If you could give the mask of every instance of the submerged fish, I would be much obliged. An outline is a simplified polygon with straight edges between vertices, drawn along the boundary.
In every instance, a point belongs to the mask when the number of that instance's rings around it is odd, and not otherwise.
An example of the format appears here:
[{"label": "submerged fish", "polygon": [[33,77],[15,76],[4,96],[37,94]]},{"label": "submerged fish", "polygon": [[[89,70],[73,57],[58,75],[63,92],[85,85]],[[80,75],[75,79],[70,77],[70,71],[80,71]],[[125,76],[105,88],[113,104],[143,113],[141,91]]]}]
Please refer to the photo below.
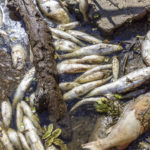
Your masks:
[{"label": "submerged fish", "polygon": [[103,56],[93,55],[89,55],[91,56],[84,56],[83,58],[77,59],[69,59],[61,62],[61,63],[68,64],[77,64],[75,63],[79,64],[81,63],[82,64],[99,64],[105,61],[105,57]]},{"label": "submerged fish", "polygon": [[67,54],[61,55],[61,58],[66,58],[81,57],[91,55],[107,55],[111,54],[115,52],[118,52],[122,50],[122,47],[120,45],[116,45],[108,44],[101,43],[99,44],[93,45],[85,47],[82,48],[71,53]]},{"label": "submerged fish", "polygon": [[116,56],[114,56],[112,62],[112,69],[113,77],[113,81],[116,81],[118,79],[119,71],[119,61]]},{"label": "submerged fish", "polygon": [[102,40],[98,39],[99,38],[95,38],[95,37],[83,32],[75,30],[68,30],[67,32],[73,36],[77,38],[86,42],[88,42],[92,44],[97,44],[102,43]]},{"label": "submerged fish", "polygon": [[26,91],[29,87],[34,77],[35,73],[35,67],[32,67],[25,75],[18,87],[15,93],[13,100],[12,108],[15,109],[16,106],[19,101],[21,101]]},{"label": "submerged fish", "polygon": [[96,141],[90,142],[86,144],[83,144],[82,147],[87,149],[94,150],[106,150],[114,147],[121,150],[125,149],[130,143],[136,139],[142,134],[150,129],[150,114],[149,116],[150,110],[150,93],[146,93],[146,94],[139,96],[135,101],[130,104],[128,108],[124,111],[116,125],[112,127],[110,132],[107,137],[102,139],[98,138]]},{"label": "submerged fish", "polygon": [[105,94],[110,93],[114,94],[117,93],[122,93],[127,92],[137,87],[138,87],[144,83],[149,79],[150,79],[150,67],[146,67],[146,68],[139,69],[124,76],[119,79],[118,80],[111,83],[109,83],[100,87],[96,88],[90,92],[87,96],[88,97],[92,96],[96,96]]},{"label": "submerged fish", "polygon": [[19,70],[23,69],[25,65],[27,56],[27,53],[24,47],[20,44],[17,44],[13,46],[12,49],[11,53],[13,65],[13,67]]},{"label": "submerged fish", "polygon": [[70,18],[67,12],[61,5],[59,2],[59,0],[43,0],[45,1],[41,0],[37,0],[37,2],[41,11],[43,11],[41,12],[45,14],[44,15],[52,19],[58,23],[68,23],[70,22]]},{"label": "submerged fish", "polygon": [[79,86],[81,84],[74,82],[62,82],[64,83],[60,83],[59,86],[62,91],[66,91],[70,90],[75,87]]},{"label": "submerged fish", "polygon": [[71,41],[81,46],[85,46],[86,45],[79,40],[73,36],[69,34],[68,33],[57,29],[51,28],[50,29],[52,33],[52,35],[56,35],[57,37]]},{"label": "submerged fish", "polygon": [[93,89],[104,84],[109,81],[112,77],[111,76],[107,78],[106,79],[94,81],[80,85],[80,86],[74,88],[68,92],[63,95],[63,99],[65,100],[69,100],[80,97],[81,96],[87,93]]},{"label": "submerged fish", "polygon": [[14,129],[9,128],[7,132],[8,134],[8,136],[11,142],[16,148],[18,150],[22,150],[22,146],[21,145],[20,140],[17,133]]},{"label": "submerged fish", "polygon": [[2,120],[6,128],[8,128],[11,122],[12,118],[12,108],[11,104],[8,100],[6,101],[2,101],[1,106],[1,108]]},{"label": "submerged fish", "polygon": [[69,64],[59,63],[57,66],[57,70],[59,74],[63,74],[64,73],[69,74],[73,74],[83,72],[89,69],[96,67],[98,65],[94,65],[82,64]]},{"label": "submerged fish", "polygon": [[61,24],[57,26],[58,29],[63,30],[69,30],[75,28],[79,25],[79,22],[77,21],[73,22],[71,22],[67,24]]},{"label": "submerged fish", "polygon": [[150,31],[149,31],[146,36],[144,41],[143,41],[141,49],[142,49],[142,57],[144,61],[146,64],[146,65],[150,66]]},{"label": "submerged fish", "polygon": [[79,7],[80,11],[82,14],[85,22],[89,21],[88,20],[87,14],[88,6],[88,0],[79,0]]},{"label": "submerged fish", "polygon": [[54,41],[54,43],[53,43],[56,50],[59,51],[68,52],[72,52],[81,48],[76,44],[73,42],[67,40],[61,39],[57,39],[59,40]]}]

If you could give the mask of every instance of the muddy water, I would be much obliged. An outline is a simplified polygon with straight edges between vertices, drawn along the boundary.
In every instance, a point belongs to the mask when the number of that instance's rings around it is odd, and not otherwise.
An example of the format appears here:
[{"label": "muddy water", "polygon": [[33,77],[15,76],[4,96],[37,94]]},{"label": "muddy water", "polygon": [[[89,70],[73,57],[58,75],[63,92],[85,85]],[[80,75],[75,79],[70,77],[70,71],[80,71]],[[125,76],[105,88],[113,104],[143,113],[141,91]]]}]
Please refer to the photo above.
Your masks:
[{"label": "muddy water", "polygon": [[[16,71],[12,66],[11,55],[11,46],[17,43],[23,44],[27,50],[28,55],[29,53],[29,44],[28,37],[25,30],[23,22],[17,17],[13,14],[8,11],[4,4],[4,0],[0,0],[0,6],[4,14],[2,30],[9,34],[7,37],[0,35],[0,81],[1,79],[0,86],[0,100],[4,99],[8,97],[11,99],[16,88],[18,84],[22,79],[24,74],[28,69],[30,65],[30,62],[27,62],[25,69],[21,71]],[[111,43],[121,43],[124,47],[122,54],[118,54],[121,68],[120,73],[120,77],[134,70],[141,68],[145,66],[141,58],[139,44],[140,46],[140,41],[136,40],[136,35],[145,35],[150,28],[147,22],[146,16],[142,21],[136,22],[131,25],[127,24],[123,27],[119,29],[116,33],[114,33],[112,37],[103,37]],[[68,150],[81,150],[81,144],[87,142],[93,131],[96,123],[96,120],[102,116],[95,112],[92,105],[87,106],[83,106],[71,114],[71,120],[73,132],[72,140],[71,138],[70,141],[66,141],[68,145]],[[88,25],[84,25],[79,28],[78,29],[97,36],[101,32],[97,31],[93,31],[92,28],[96,28]],[[60,78],[60,82],[65,81],[71,81],[79,75],[61,75]],[[146,137],[150,134],[148,132],[146,135],[141,137],[136,141],[130,145],[128,149],[134,149],[138,145],[138,141]],[[41,114],[42,125],[46,124],[50,121],[48,121],[46,113]],[[78,101],[73,99],[73,101],[67,102],[68,110]],[[123,71],[122,67],[124,58],[128,53],[128,60]],[[53,23],[49,22],[50,26]],[[131,47],[132,43],[134,45]]]}]

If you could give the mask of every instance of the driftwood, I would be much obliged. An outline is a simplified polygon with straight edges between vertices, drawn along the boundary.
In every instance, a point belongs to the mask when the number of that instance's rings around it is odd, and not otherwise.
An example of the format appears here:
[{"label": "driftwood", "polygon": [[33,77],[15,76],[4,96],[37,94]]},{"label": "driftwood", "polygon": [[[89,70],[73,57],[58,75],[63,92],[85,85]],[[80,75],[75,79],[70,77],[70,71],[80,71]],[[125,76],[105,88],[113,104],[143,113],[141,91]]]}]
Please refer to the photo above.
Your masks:
[{"label": "driftwood", "polygon": [[36,68],[36,72],[38,81],[38,85],[36,95],[36,100],[39,105],[43,107],[44,106],[48,107],[48,109],[50,116],[50,120],[52,121],[56,121],[60,119],[66,114],[66,110],[67,110],[65,102],[63,101],[62,94],[58,86],[57,81],[57,76],[56,63],[54,57],[55,53],[54,48],[53,48],[51,39],[52,39],[50,30],[47,23],[43,21],[36,7],[32,1],[33,0],[8,0],[8,5],[7,5],[10,10],[14,10],[19,13],[21,17],[22,17],[26,27],[27,32],[29,36],[29,39],[32,50],[33,51],[34,59],[33,63]]}]

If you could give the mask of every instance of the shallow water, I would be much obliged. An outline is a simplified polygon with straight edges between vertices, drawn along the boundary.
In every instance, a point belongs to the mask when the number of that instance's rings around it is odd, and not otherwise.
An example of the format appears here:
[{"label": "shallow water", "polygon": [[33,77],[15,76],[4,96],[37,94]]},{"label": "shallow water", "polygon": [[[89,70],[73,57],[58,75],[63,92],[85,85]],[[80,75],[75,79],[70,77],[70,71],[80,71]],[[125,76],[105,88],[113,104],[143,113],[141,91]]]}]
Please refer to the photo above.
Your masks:
[{"label": "shallow water", "polygon": [[[0,75],[1,82],[0,85],[0,89],[8,92],[5,93],[11,100],[18,84],[21,80],[23,78],[23,74],[27,71],[30,65],[30,61],[27,61],[27,65],[23,71],[17,71],[12,67],[11,56],[10,54],[11,50],[11,46],[17,43],[21,43],[27,50],[28,55],[29,53],[29,43],[27,34],[25,30],[23,22],[14,17],[5,6],[3,0],[0,0],[0,6],[4,14],[3,22],[4,23],[1,29],[7,32],[8,36],[7,38],[0,35],[0,49],[8,52],[1,55],[0,60],[0,65],[2,64],[4,66]],[[81,144],[87,142],[88,142],[89,138],[91,135],[95,125],[97,118],[101,117],[101,115],[95,112],[92,104],[87,106],[83,106],[71,114],[71,120],[73,132],[72,140],[71,138],[70,141],[66,141],[68,145],[68,150],[81,150]],[[127,42],[131,43],[135,41],[137,35],[145,35],[150,28],[145,17],[142,21],[136,22],[131,25],[127,24],[115,32],[112,37],[104,37],[104,39],[109,39],[110,43],[114,43]],[[145,66],[141,58],[140,53],[138,42],[136,42],[137,49],[134,49],[134,47],[127,51],[130,44],[123,44],[124,48],[123,52],[117,54],[121,63],[124,56],[128,51],[129,54],[129,60],[127,61],[127,65],[125,70],[125,74],[133,71],[139,68],[143,68]],[[99,31],[92,31],[92,28],[96,28],[89,25],[84,25],[77,28],[77,29],[96,36],[98,37],[100,33]],[[59,78],[59,82],[66,81],[71,81],[79,75],[61,75]],[[47,112],[43,112],[45,113],[40,114],[41,120],[42,125],[49,123],[48,116]],[[79,100],[73,100],[68,102],[67,101],[68,110]],[[139,140],[137,140],[132,144],[130,145],[128,149],[133,149],[131,148],[137,145]],[[9,86],[6,86],[5,81],[8,76],[8,81]],[[36,85],[36,82],[33,82],[32,89],[35,89]],[[145,133],[147,134],[138,139],[142,139],[149,135],[149,133]],[[123,76],[122,68],[120,71],[120,77]],[[24,96],[29,96],[31,92],[31,88],[28,93]],[[72,19],[74,20],[76,19],[74,14],[72,14]],[[51,26],[52,23],[48,21]]]}]

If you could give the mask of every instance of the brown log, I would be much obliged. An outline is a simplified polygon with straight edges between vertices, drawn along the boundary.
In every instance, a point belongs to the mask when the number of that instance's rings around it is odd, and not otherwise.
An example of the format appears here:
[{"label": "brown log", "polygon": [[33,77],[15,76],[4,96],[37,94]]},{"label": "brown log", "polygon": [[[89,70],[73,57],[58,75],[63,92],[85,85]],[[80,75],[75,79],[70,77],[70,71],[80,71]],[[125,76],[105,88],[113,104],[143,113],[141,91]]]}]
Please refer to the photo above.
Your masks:
[{"label": "brown log", "polygon": [[23,21],[24,21],[29,38],[30,44],[33,52],[34,58],[34,62],[33,62],[36,69],[37,78],[38,80],[38,84],[36,94],[36,101],[38,102],[39,106],[43,106],[44,103],[47,108],[48,106],[48,110],[50,115],[50,120],[52,121],[56,121],[63,117],[66,112],[66,105],[64,101],[63,102],[62,94],[60,90],[57,82],[58,80],[56,67],[56,63],[54,58],[55,52],[52,44],[52,40],[51,33],[50,31],[47,23],[43,21],[36,7],[32,1],[33,0],[8,0],[8,6],[12,11],[12,9],[18,12],[23,19]]}]

